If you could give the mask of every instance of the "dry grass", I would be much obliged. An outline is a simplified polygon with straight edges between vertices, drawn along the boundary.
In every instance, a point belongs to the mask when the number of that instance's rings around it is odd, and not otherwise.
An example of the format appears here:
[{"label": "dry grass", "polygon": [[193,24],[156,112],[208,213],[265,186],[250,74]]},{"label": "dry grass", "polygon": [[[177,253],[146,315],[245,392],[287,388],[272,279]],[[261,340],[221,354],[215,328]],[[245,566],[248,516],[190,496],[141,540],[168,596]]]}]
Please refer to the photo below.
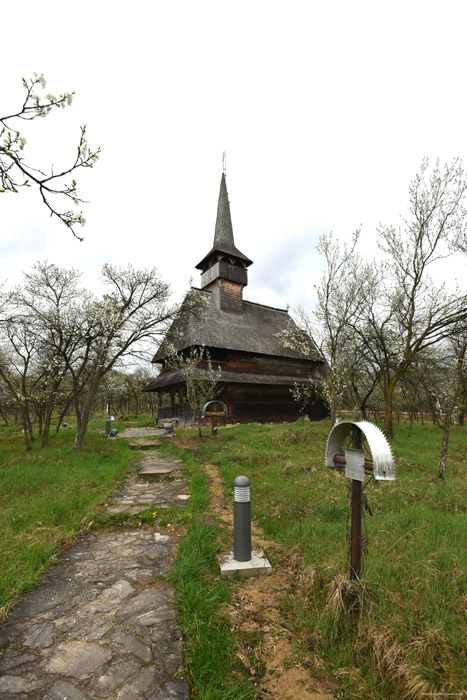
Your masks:
[{"label": "dry grass", "polygon": [[421,700],[435,691],[433,685],[423,678],[420,670],[409,663],[407,659],[408,649],[397,642],[394,638],[392,630],[388,627],[380,629],[368,627],[368,641],[371,645],[374,656],[374,661],[377,671],[381,678],[388,678],[399,690],[401,700]]}]

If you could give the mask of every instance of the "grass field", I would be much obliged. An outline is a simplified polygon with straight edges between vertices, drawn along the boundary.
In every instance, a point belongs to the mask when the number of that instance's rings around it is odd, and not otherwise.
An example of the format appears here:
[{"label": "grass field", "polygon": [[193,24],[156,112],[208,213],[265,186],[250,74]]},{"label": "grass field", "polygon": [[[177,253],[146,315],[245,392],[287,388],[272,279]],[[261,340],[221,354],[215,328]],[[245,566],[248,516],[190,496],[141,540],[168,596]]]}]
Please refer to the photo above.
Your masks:
[{"label": "grass field", "polygon": [[[152,507],[134,516],[103,514],[99,506],[114,489],[139,453],[129,449],[126,440],[108,441],[103,431],[105,419],[101,417],[91,422],[86,438],[85,448],[78,452],[73,449],[75,432],[71,421],[69,428],[51,436],[48,448],[42,450],[37,439],[31,451],[26,454],[20,426],[0,430],[0,621],[20,594],[25,592],[39,582],[43,571],[56,560],[58,552],[72,544],[73,537],[90,526],[94,531],[103,528],[164,528],[169,526],[184,535],[171,578],[175,586],[179,623],[184,635],[184,652],[193,690],[200,700],[245,700],[255,693],[233,652],[235,643],[222,608],[230,598],[230,586],[217,577],[218,528],[215,521],[204,523],[196,517],[206,511],[209,493],[206,477],[197,462],[182,449],[176,452],[187,464],[187,475],[190,482],[191,496],[188,506],[183,509],[177,507],[161,510],[155,521]],[[144,416],[136,420],[118,420],[116,424],[122,432],[126,425],[154,426],[154,420]],[[161,450],[173,451],[172,445],[162,442]]]},{"label": "grass field", "polygon": [[[398,425],[393,448],[396,459],[396,482],[371,483],[364,489],[373,515],[365,518],[367,540],[361,582],[348,584],[347,537],[349,508],[348,483],[342,474],[324,468],[324,451],[330,424],[300,422],[272,427],[253,424],[219,431],[218,439],[197,439],[195,430],[178,431],[178,447],[167,440],[162,448],[184,458],[191,476],[192,500],[184,513],[178,509],[178,523],[169,512],[165,515],[186,533],[172,578],[177,588],[178,617],[184,634],[186,661],[201,700],[222,700],[254,697],[255,690],[245,682],[232,654],[236,644],[222,611],[231,593],[231,585],[219,580],[214,556],[219,546],[217,525],[198,518],[208,509],[208,489],[201,465],[208,463],[217,465],[231,501],[233,478],[243,473],[251,478],[252,514],[269,540],[276,542],[295,563],[295,579],[283,603],[283,615],[293,632],[297,657],[311,659],[311,674],[332,676],[339,687],[336,698],[417,699],[438,693],[461,693],[467,691],[466,620],[467,601],[466,428],[453,428],[445,482],[440,482],[436,473],[442,433],[432,425],[415,425],[410,439],[407,425]],[[36,442],[31,452],[26,454],[19,429],[0,429],[0,605],[5,611],[17,595],[29,589],[68,541],[94,519],[95,527],[135,526],[100,516],[98,506],[112,490],[135,456],[123,441],[107,441],[102,431],[102,418],[90,426],[84,451],[73,451],[73,427],[52,436],[50,446],[42,451]],[[141,515],[143,526],[152,527],[150,512]],[[138,424],[152,424],[143,417]]]},{"label": "grass field", "polygon": [[251,478],[253,518],[261,525],[267,537],[282,544],[285,551],[296,552],[300,561],[295,584],[283,609],[294,629],[298,653],[312,649],[316,675],[324,671],[340,681],[343,697],[394,698],[420,698],[433,693],[467,691],[466,623],[467,579],[466,457],[467,430],[453,427],[446,481],[441,483],[436,474],[442,433],[432,425],[415,425],[410,439],[407,425],[398,425],[393,448],[396,459],[397,481],[371,483],[364,489],[374,517],[365,516],[367,543],[361,582],[353,587],[348,582],[348,546],[346,542],[349,511],[348,483],[344,476],[323,466],[328,423],[300,423],[272,427],[249,424],[221,432],[217,441],[197,441],[186,434],[186,445],[200,463],[213,463],[220,469],[230,499],[233,479],[242,472]]},{"label": "grass field", "polygon": [[134,458],[125,441],[117,442],[107,440],[103,431],[104,419],[97,419],[91,423],[84,449],[78,452],[73,449],[74,433],[72,422],[68,428],[52,434],[47,449],[41,449],[39,439],[33,443],[31,452],[26,453],[20,427],[0,428],[0,612],[5,612],[18,595],[28,590],[39,580],[41,572],[54,561],[57,553],[74,536],[86,527],[96,514],[98,505],[112,489]]}]

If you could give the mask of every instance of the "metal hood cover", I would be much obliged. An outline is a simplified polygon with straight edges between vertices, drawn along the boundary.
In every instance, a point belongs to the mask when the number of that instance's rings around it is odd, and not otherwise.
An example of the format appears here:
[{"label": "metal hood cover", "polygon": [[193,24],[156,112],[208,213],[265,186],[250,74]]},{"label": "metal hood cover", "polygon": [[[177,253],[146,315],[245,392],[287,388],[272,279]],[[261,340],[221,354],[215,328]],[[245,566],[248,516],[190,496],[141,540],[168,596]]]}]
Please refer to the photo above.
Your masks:
[{"label": "metal hood cover", "polygon": [[339,455],[344,456],[344,451],[347,439],[354,425],[361,429],[371,451],[373,462],[373,475],[376,480],[395,480],[395,471],[394,460],[390,446],[383,432],[374,424],[367,421],[355,422],[345,421],[335,425],[328,436],[326,450],[326,466],[330,468],[336,468],[333,459],[335,455]]}]

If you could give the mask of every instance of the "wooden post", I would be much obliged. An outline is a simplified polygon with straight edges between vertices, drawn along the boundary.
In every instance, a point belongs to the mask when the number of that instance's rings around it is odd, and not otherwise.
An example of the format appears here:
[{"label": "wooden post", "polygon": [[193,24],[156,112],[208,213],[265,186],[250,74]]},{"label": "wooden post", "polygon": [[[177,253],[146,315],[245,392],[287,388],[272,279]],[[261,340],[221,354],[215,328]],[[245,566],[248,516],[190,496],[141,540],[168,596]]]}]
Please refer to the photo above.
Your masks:
[{"label": "wooden post", "polygon": [[[350,572],[350,579],[353,580],[359,578],[361,569],[362,543],[361,531],[362,529],[362,482],[352,478],[351,516],[351,549]],[[353,448],[362,450],[362,434],[361,429],[354,425],[353,428]]]},{"label": "wooden post", "polygon": [[[226,415],[224,411],[212,410],[214,411],[206,411],[205,416],[211,418],[211,435],[215,435],[217,437],[218,416],[223,417]],[[218,408],[214,404],[213,409]]]}]

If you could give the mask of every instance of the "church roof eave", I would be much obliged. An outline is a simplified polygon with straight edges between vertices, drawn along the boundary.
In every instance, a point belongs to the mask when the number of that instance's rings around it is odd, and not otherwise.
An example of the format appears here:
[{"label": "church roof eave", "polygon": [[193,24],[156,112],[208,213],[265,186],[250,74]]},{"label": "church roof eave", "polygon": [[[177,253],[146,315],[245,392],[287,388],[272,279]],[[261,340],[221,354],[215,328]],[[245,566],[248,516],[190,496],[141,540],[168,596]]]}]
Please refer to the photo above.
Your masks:
[{"label": "church roof eave", "polygon": [[225,257],[234,258],[248,266],[253,262],[237,249],[233,244],[232,246],[222,245],[224,246],[214,245],[207,255],[194,267],[203,271],[208,265],[212,258]]}]

